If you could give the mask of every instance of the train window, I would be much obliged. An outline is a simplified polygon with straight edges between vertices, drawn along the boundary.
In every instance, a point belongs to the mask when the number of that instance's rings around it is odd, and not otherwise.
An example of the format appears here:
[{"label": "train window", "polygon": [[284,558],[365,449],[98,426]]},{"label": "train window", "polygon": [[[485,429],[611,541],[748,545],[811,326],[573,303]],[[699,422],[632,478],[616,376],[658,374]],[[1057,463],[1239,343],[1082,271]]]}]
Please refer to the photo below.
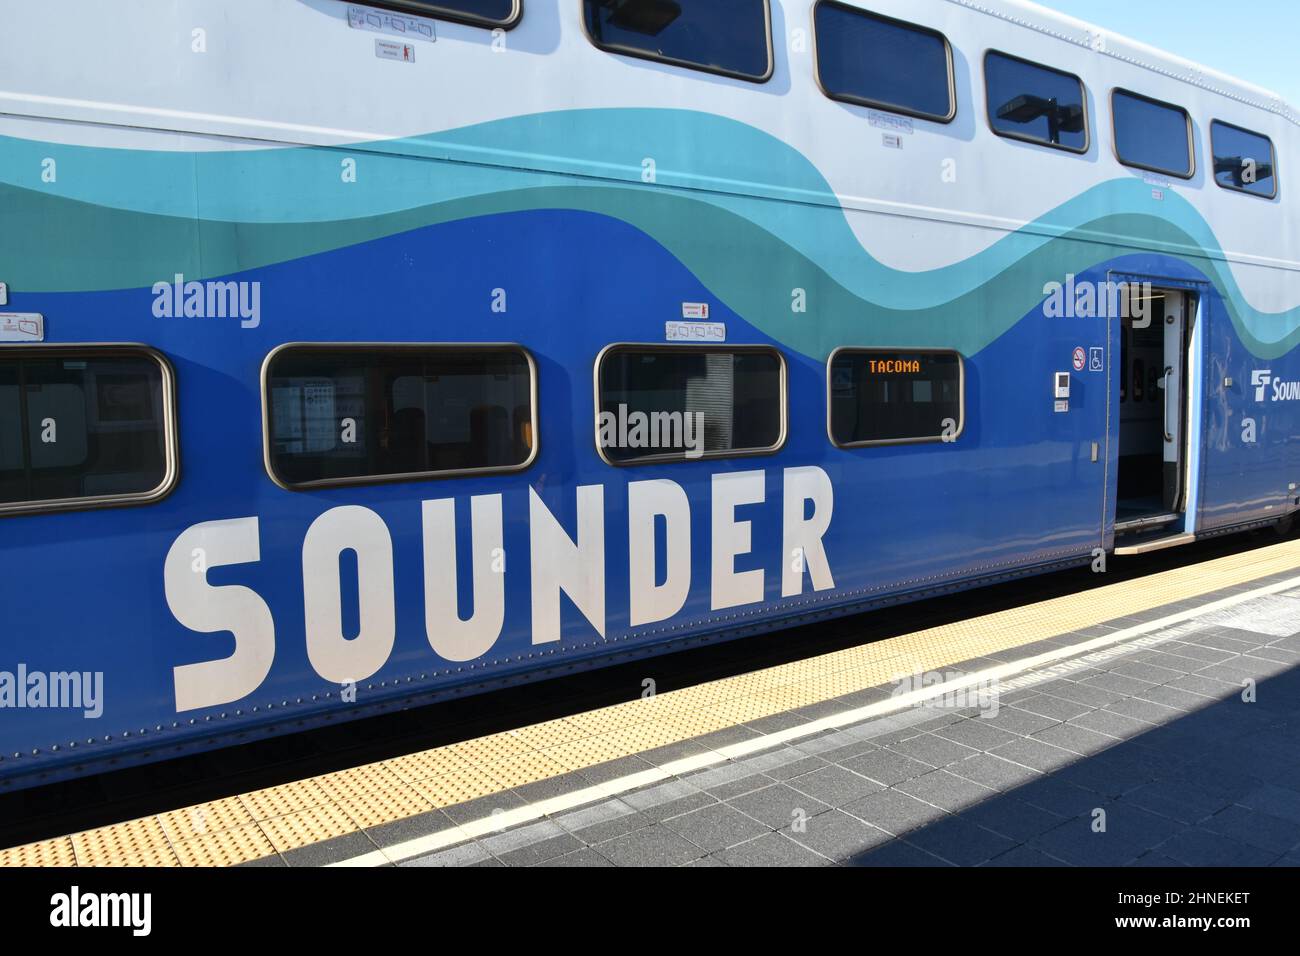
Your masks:
[{"label": "train window", "polygon": [[1215,180],[1222,188],[1244,192],[1270,199],[1277,197],[1276,158],[1272,142],[1269,138],[1215,119],[1211,125],[1211,135]]},{"label": "train window", "polygon": [[85,347],[44,346],[0,351],[0,512],[5,514],[104,507],[158,500],[171,490],[177,474],[175,427],[173,408],[174,385],[170,368],[158,354],[139,347]]},{"label": "train window", "polygon": [[990,50],[985,59],[988,118],[994,132],[998,135],[1080,153],[1088,151],[1089,139],[1085,86],[1075,75]]},{"label": "train window", "polygon": [[828,414],[831,442],[840,447],[859,447],[869,445],[955,441],[964,429],[964,364],[957,352],[937,350],[891,350],[844,348],[834,352],[828,364]]},{"label": "train window", "polygon": [[268,472],[281,485],[290,489],[523,470],[531,464],[537,452],[535,367],[530,356],[518,346],[313,344],[284,346],[269,355],[264,366],[265,453]]},{"label": "train window", "polygon": [[868,12],[834,0],[819,0],[814,11],[817,75],[824,92],[832,99],[948,123],[956,114],[950,45],[941,32]]},{"label": "train window", "polygon": [[1195,170],[1195,159],[1189,113],[1180,107],[1121,90],[1116,90],[1112,97],[1116,157],[1125,165],[1186,179],[1191,178]]},{"label": "train window", "polygon": [[481,26],[510,28],[517,24],[522,14],[522,0],[366,0],[370,5],[389,8],[417,15],[423,15]]},{"label": "train window", "polygon": [[784,444],[786,427],[785,362],[778,352],[767,347],[669,346],[620,345],[607,348],[597,360],[597,445],[601,456],[612,465],[693,460],[775,452]]},{"label": "train window", "polygon": [[591,40],[599,49],[668,63],[756,82],[766,82],[774,72],[768,0],[584,0],[584,22]]}]

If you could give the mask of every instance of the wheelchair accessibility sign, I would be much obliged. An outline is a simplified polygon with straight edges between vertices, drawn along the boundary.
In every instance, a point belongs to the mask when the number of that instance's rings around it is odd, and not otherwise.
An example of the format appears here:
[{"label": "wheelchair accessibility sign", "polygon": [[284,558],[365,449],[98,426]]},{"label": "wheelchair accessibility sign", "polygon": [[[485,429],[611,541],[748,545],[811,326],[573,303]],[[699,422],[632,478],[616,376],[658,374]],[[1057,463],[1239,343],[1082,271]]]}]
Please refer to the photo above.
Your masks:
[{"label": "wheelchair accessibility sign", "polygon": [[1088,367],[1090,372],[1103,372],[1105,368],[1104,348],[1100,347],[1091,347],[1089,353],[1089,362]]}]

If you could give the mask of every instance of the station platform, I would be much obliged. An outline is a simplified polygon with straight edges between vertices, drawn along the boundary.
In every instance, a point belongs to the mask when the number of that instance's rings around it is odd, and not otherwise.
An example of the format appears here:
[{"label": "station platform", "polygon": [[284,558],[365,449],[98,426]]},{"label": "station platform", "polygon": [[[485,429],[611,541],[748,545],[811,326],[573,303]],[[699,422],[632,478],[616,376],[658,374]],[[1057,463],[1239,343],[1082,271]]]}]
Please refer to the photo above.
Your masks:
[{"label": "station platform", "polygon": [[118,866],[875,865],[1120,865],[1189,866],[1300,865],[1300,541],[1260,548],[536,724],[229,798],[0,851],[0,865]]}]

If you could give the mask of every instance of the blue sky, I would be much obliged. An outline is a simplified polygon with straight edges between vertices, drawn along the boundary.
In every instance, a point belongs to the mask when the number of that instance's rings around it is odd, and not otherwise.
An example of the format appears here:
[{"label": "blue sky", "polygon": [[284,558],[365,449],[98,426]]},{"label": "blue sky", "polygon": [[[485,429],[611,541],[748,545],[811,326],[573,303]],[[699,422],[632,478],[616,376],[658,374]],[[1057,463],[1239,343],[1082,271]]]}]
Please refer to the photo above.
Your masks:
[{"label": "blue sky", "polygon": [[1300,109],[1300,59],[1297,55],[1297,37],[1300,33],[1300,0],[1090,0],[1035,0],[1041,4],[1123,34],[1273,90]]}]

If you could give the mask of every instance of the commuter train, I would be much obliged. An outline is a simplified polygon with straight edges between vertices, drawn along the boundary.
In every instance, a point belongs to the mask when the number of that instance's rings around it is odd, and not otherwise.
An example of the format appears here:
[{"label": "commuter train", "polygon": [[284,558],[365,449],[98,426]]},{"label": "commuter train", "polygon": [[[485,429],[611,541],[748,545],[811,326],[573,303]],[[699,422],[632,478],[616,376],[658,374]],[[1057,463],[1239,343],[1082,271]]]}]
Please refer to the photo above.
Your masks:
[{"label": "commuter train", "polygon": [[1286,164],[1300,155],[1300,115],[1276,95],[1020,0],[144,0],[5,3],[0,67],[0,789],[17,788],[1012,578],[1292,520],[1300,505],[1300,232]]}]

